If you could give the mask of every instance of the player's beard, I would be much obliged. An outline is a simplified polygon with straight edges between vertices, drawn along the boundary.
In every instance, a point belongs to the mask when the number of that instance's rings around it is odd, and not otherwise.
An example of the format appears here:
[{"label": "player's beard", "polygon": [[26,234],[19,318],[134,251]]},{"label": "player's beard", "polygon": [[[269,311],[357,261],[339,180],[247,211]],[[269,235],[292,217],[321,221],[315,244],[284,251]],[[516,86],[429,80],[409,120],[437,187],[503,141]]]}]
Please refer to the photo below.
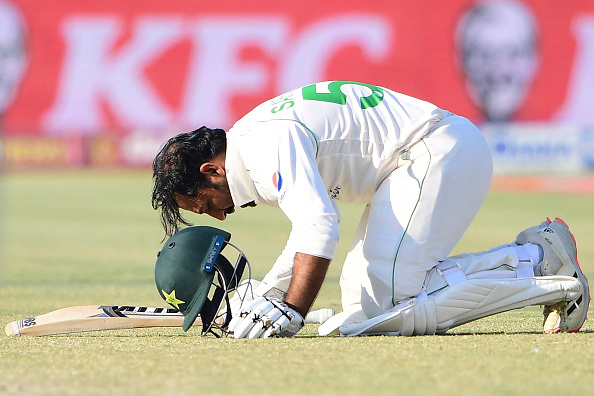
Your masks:
[{"label": "player's beard", "polygon": [[[229,204],[225,209],[225,214],[231,214],[235,212],[235,208],[229,186],[227,181],[225,180],[219,182],[206,181],[201,188],[210,188],[215,191],[217,196],[221,197],[226,201],[225,204]],[[225,207],[225,205],[222,206]]]}]

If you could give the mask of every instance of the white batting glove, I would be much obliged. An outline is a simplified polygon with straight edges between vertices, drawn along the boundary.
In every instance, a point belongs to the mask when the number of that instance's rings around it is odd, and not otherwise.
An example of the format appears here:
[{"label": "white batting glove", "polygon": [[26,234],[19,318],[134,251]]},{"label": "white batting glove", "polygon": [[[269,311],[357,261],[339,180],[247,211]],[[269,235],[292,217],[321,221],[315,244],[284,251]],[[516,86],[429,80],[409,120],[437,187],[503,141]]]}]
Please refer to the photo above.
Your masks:
[{"label": "white batting glove", "polygon": [[296,311],[279,299],[268,297],[258,297],[251,301],[245,306],[241,308],[239,315],[233,317],[229,325],[229,329],[235,338],[247,338],[292,337],[304,326],[304,321],[302,316]]}]

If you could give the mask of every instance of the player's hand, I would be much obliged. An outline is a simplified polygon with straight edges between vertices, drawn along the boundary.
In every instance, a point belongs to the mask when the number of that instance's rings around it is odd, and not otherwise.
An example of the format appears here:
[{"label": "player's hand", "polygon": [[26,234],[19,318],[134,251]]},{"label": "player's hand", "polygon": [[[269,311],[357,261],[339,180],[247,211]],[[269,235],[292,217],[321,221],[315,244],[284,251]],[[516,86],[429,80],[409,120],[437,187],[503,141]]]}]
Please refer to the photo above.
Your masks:
[{"label": "player's hand", "polygon": [[277,298],[265,297],[259,297],[249,302],[246,306],[241,308],[239,315],[233,317],[229,325],[229,329],[235,338],[249,338],[290,337],[294,336],[304,325],[303,317],[299,313]]}]

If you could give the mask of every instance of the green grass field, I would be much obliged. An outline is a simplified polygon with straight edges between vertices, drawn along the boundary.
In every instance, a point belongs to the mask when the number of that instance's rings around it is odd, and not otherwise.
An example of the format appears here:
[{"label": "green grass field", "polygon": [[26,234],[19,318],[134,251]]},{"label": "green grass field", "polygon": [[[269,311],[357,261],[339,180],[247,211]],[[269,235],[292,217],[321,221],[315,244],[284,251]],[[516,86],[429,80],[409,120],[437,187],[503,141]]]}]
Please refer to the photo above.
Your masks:
[{"label": "green grass field", "polygon": [[[247,340],[202,338],[198,330],[164,329],[125,330],[34,338],[0,336],[0,395],[79,395],[268,394],[381,395],[396,394],[419,395],[564,395],[587,395],[594,382],[594,322],[588,320],[579,334],[542,335],[540,307],[531,307],[483,319],[452,330],[446,336],[343,338],[317,338],[316,326],[308,325],[293,339]],[[7,174],[0,178],[0,250],[0,325],[71,305],[112,304],[163,306],[153,281],[153,265],[163,237],[157,214],[150,206],[151,178],[147,170],[131,172],[62,172]],[[491,193],[477,218],[454,253],[483,250],[513,240],[518,230],[541,222],[547,216],[564,218],[577,236],[582,268],[594,280],[594,197],[572,195]],[[277,209],[260,207],[238,211],[224,223],[196,216],[189,219],[224,228],[233,234],[232,240],[245,251],[253,265],[254,277],[261,278],[282,248],[290,226]],[[359,205],[342,205],[342,243],[315,307],[340,308],[338,281],[341,265],[362,209]]]}]

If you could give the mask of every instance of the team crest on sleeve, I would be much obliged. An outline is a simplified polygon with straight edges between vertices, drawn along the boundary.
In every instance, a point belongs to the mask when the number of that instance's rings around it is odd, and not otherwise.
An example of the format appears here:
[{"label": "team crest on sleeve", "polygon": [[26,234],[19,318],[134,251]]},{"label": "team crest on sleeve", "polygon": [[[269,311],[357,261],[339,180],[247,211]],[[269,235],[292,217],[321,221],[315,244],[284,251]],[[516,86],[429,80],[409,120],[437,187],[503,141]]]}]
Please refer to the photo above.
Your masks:
[{"label": "team crest on sleeve", "polygon": [[278,191],[280,191],[282,187],[283,180],[281,175],[278,171],[274,173],[273,172],[272,179],[273,184],[277,190]]}]

